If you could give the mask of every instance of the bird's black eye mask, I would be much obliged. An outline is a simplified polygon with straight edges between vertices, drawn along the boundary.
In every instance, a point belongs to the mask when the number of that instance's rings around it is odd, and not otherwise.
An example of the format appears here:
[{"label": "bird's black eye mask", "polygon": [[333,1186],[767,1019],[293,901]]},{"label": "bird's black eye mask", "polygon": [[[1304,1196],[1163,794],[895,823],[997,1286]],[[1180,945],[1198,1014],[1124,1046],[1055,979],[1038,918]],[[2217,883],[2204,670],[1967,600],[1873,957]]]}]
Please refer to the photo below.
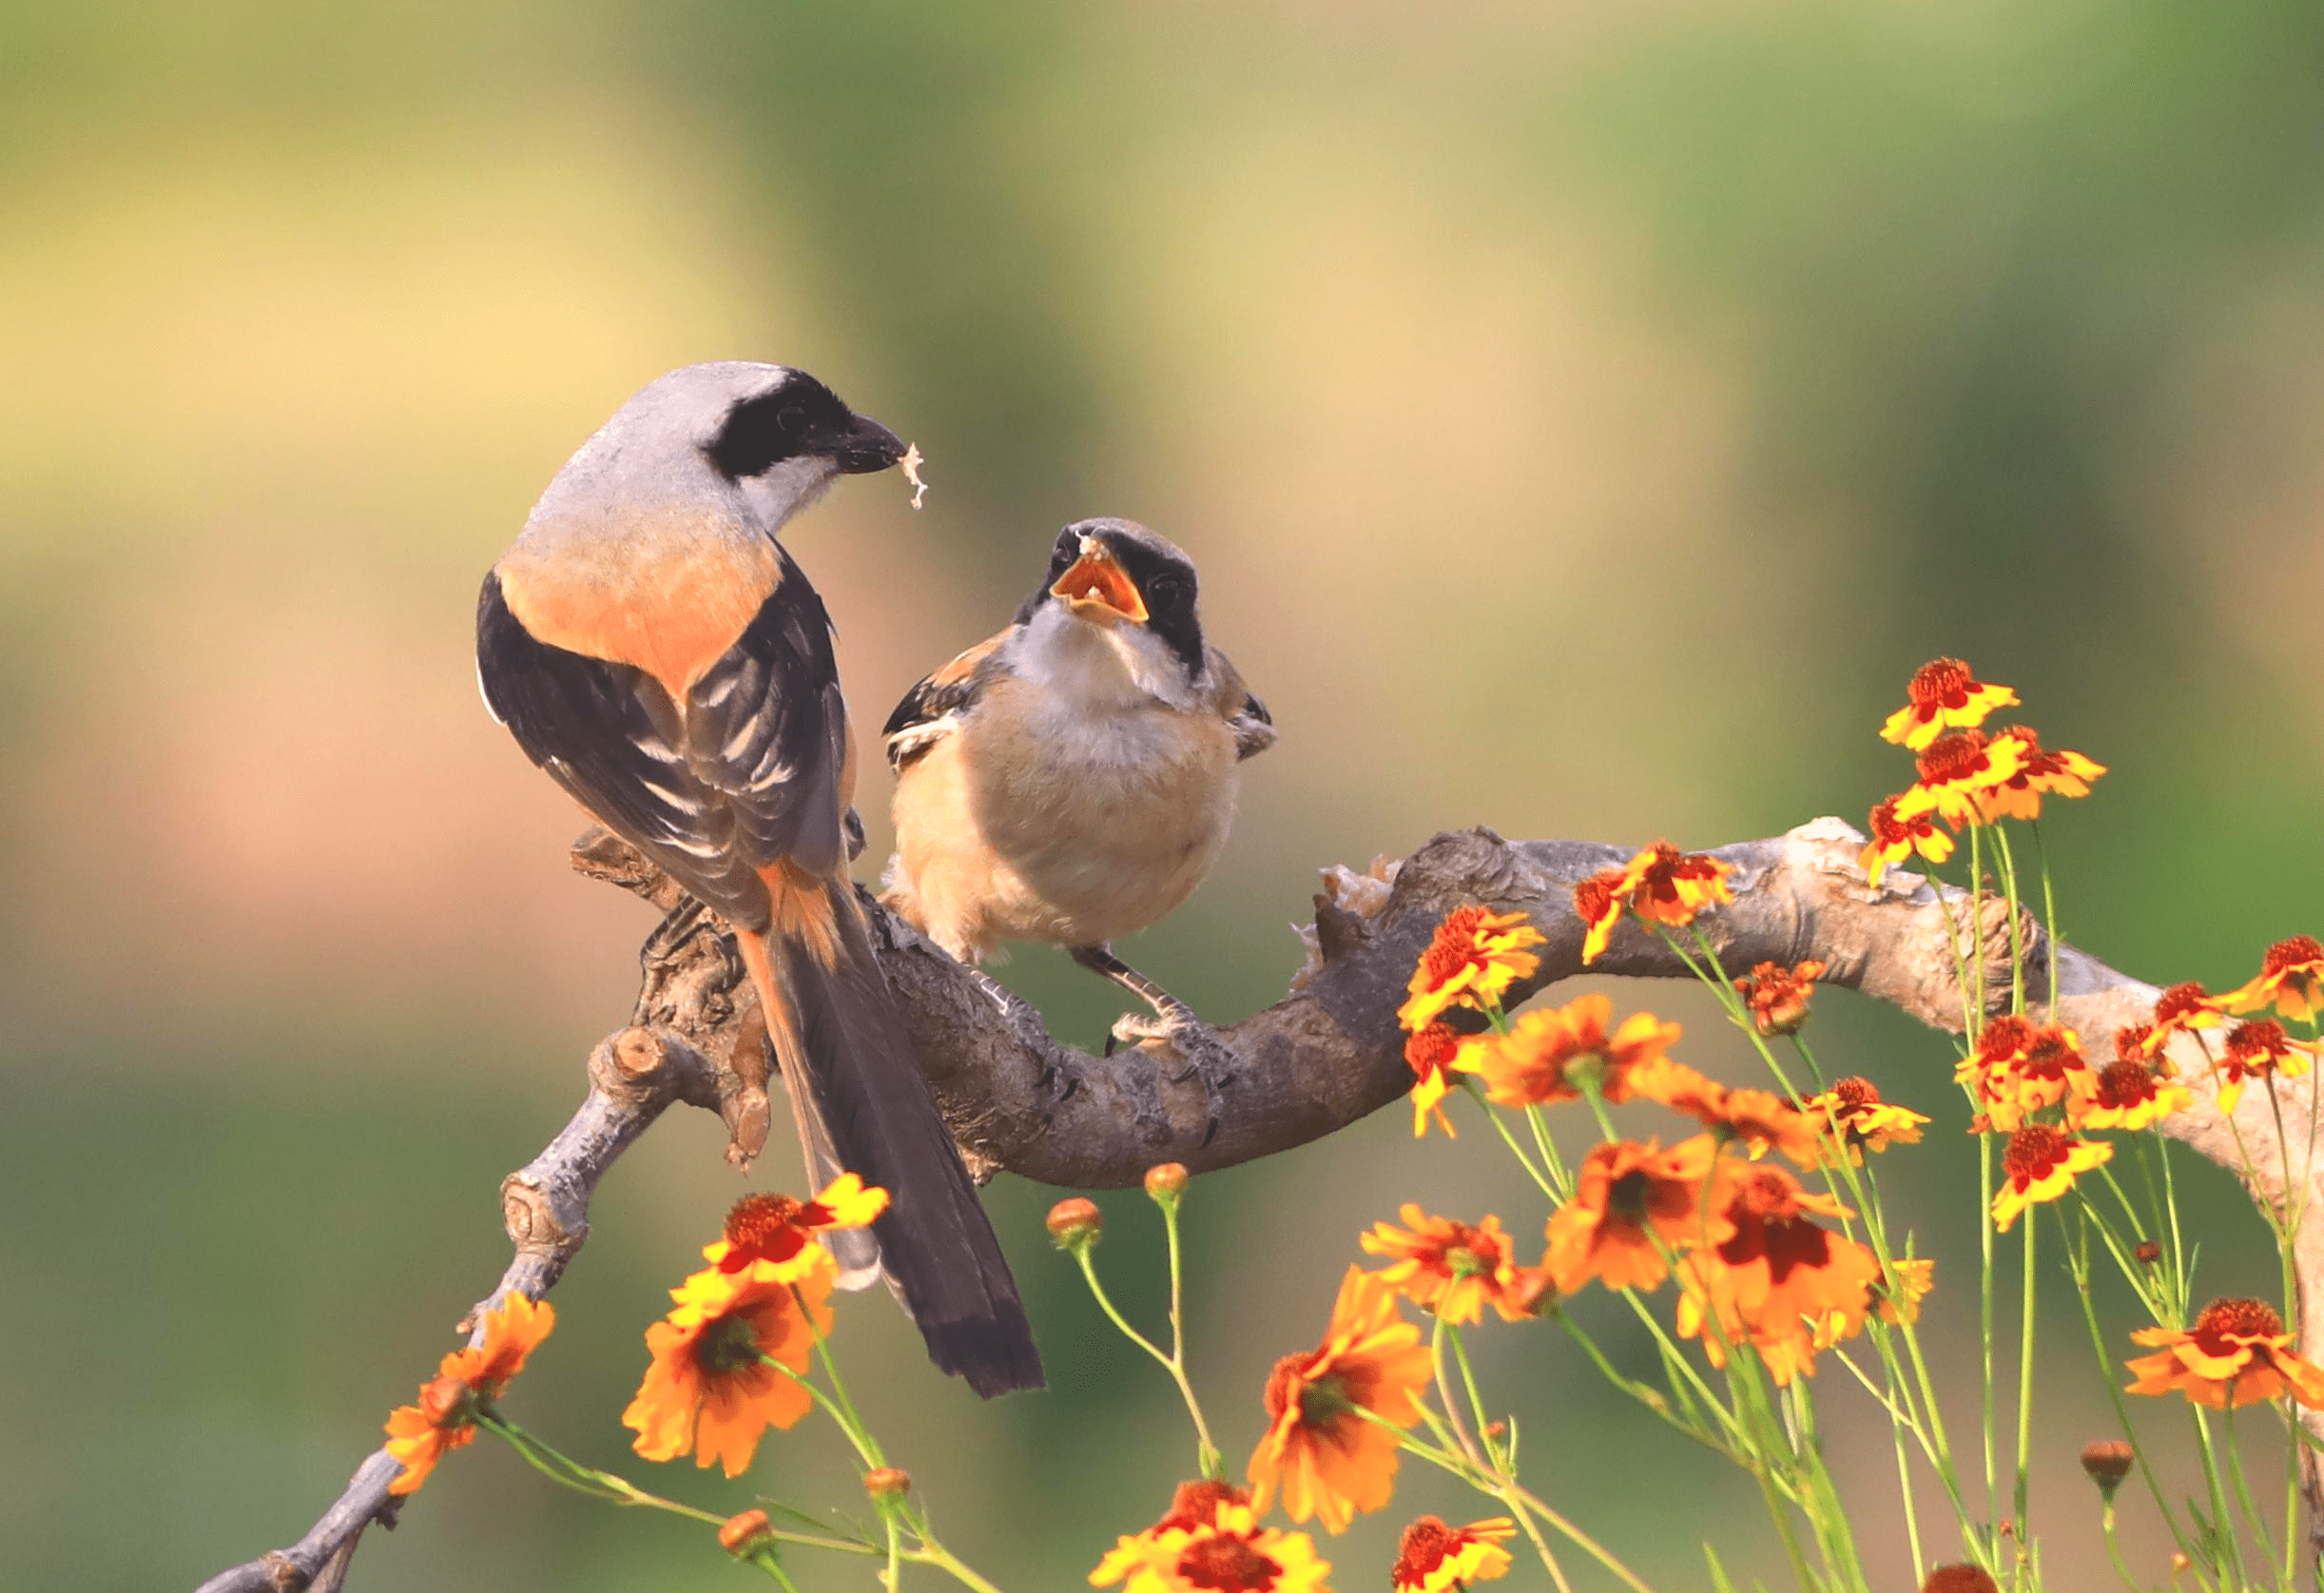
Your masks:
[{"label": "bird's black eye mask", "polygon": [[[1206,651],[1198,615],[1196,580],[1191,565],[1136,538],[1100,531],[1096,538],[1133,585],[1146,612],[1141,622],[1185,662],[1191,674],[1199,675],[1204,668]],[[1027,624],[1040,606],[1053,598],[1053,589],[1080,560],[1084,527],[1076,524],[1060,532],[1043,582],[1018,609],[1015,623]]]},{"label": "bird's black eye mask", "polygon": [[740,399],[731,406],[704,452],[715,469],[733,481],[762,475],[783,461],[804,455],[827,455],[844,444],[856,427],[856,417],[839,398],[815,379],[797,374],[770,391]]}]

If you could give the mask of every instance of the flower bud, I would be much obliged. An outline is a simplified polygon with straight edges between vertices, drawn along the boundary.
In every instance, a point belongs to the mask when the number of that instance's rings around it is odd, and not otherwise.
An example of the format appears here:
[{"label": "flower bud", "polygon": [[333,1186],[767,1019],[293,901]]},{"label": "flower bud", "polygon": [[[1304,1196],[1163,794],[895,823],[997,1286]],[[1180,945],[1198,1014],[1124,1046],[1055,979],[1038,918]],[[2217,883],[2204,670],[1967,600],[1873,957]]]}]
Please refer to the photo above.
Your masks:
[{"label": "flower bud", "polygon": [[2143,1265],[2151,1266],[2159,1263],[2162,1255],[2161,1246],[2155,1240],[2144,1240],[2138,1245],[2134,1253],[2137,1260]]},{"label": "flower bud", "polygon": [[1503,1296],[1510,1309],[1537,1318],[1547,1315],[1558,1308],[1559,1296],[1552,1282],[1548,1267],[1518,1268],[1512,1282],[1503,1290]]},{"label": "flower bud", "polygon": [[907,1472],[898,1467],[882,1467],[866,1473],[863,1478],[863,1486],[867,1494],[877,1501],[892,1501],[908,1492],[911,1486],[911,1480]]},{"label": "flower bud", "polygon": [[2175,1551],[2170,1558],[2170,1568],[2174,1579],[2190,1568],[2191,1563],[2189,1556],[2184,1551]]},{"label": "flower bud", "polygon": [[1150,1197],[1167,1209],[1173,1209],[1189,1179],[1189,1170],[1181,1163],[1166,1162],[1151,1168],[1145,1175],[1144,1187]]},{"label": "flower bud", "polygon": [[1056,1203],[1048,1214],[1046,1225],[1058,1250],[1078,1253],[1094,1246],[1102,1233],[1103,1221],[1102,1213],[1094,1203],[1083,1197],[1072,1197]]},{"label": "flower bud", "polygon": [[2133,1468],[2134,1451],[2128,1443],[2117,1440],[2092,1442],[2081,1451],[2081,1463],[2085,1472],[2099,1488],[2104,1500],[2111,1501],[2117,1488]]},{"label": "flower bud", "polygon": [[445,1375],[434,1379],[420,1389],[417,1398],[417,1408],[434,1427],[440,1428],[463,1427],[474,1421],[474,1392],[461,1377]]},{"label": "flower bud", "polygon": [[771,1546],[773,1541],[769,1518],[765,1510],[753,1508],[731,1517],[720,1526],[718,1536],[722,1547],[737,1558],[746,1558],[764,1547]]},{"label": "flower bud", "polygon": [[1998,1593],[1996,1583],[1989,1573],[1971,1564],[1954,1564],[1931,1568],[1923,1584],[1922,1593]]}]

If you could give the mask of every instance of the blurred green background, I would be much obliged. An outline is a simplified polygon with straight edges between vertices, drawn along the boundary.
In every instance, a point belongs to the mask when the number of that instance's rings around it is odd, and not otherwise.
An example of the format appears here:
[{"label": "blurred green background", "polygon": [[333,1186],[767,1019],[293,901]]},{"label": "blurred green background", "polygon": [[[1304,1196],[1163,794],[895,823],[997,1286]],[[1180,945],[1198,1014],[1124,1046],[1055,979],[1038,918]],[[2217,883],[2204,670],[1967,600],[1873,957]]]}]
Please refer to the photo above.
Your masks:
[{"label": "blurred green background", "polygon": [[[586,1048],[628,1012],[644,909],[564,871],[575,813],[478,709],[469,661],[474,584],[564,457],[635,386],[679,362],[743,356],[802,364],[922,447],[934,491],[918,515],[893,479],[845,485],[789,538],[834,610],[860,719],[1005,617],[1066,520],[1113,512],[1159,526],[1199,559],[1207,618],[1280,721],[1218,876],[1133,957],[1221,1020],[1280,996],[1319,864],[1407,851],[1439,827],[1706,845],[1864,809],[1909,775],[1871,732],[1924,657],[1957,651],[2024,693],[2032,721],[2116,771],[2047,837],[2075,938],[2143,976],[2239,981],[2266,940],[2315,925],[2323,734],[2311,647],[2324,503],[2324,92],[2314,14],[2294,6],[1624,4],[661,5],[28,4],[0,12],[0,1586],[180,1587],[302,1532],[503,1261],[495,1190],[577,1100]],[[1075,1586],[1114,1534],[1152,1519],[1191,1453],[1164,1382],[1112,1339],[1037,1225],[1053,1193],[1003,1177],[990,1195],[1042,1333],[1055,1389],[989,1408],[926,1371],[901,1316],[874,1296],[842,1318],[857,1384],[956,1546],[1012,1588]],[[1239,1463],[1272,1359],[1313,1341],[1358,1230],[1407,1198],[1530,1230],[1540,1216],[1479,1136],[1413,1145],[1402,1109],[1192,1190],[1195,1370]],[[1611,1400],[1553,1329],[1482,1335],[1542,1489],[1664,1588],[1703,1586],[1703,1537],[1741,1574],[1781,1567],[1752,1490]],[[516,1414],[591,1459],[619,1465],[641,1331],[739,1189],[709,1120],[670,1119],[616,1169]],[[362,1590],[745,1586],[700,1534],[558,1494],[488,1445],[460,1454],[357,1565]],[[1929,1146],[1888,1158],[1945,1268],[1932,1310],[1961,1394],[1976,1337],[1960,1117],[1942,1040],[1836,997],[1822,1046],[1940,1118]],[[2102,1427],[2100,1374],[2069,1313],[2051,1317],[2037,1519],[2066,1585],[2098,1574],[2093,1504],[2070,1456]],[[1823,1392],[1880,1577],[1908,1587],[1885,1421],[1831,1369]],[[746,1486],[665,1470],[650,1480],[712,1508],[852,1497],[835,1444],[806,1431],[768,1442]],[[1410,1470],[1393,1508],[1326,1546],[1343,1587],[1379,1586],[1409,1514],[1487,1512]],[[1003,972],[1087,1044],[1116,1009],[1098,984],[1033,949]],[[1135,1195],[1113,1197],[1105,1263],[1133,1309],[1155,1310],[1158,1224]],[[2256,1225],[2207,1179],[2210,1284],[2265,1283]],[[1737,1076],[1703,1001],[1626,990],[1691,1022],[1690,1059]],[[847,1564],[802,1565],[806,1588],[867,1585]],[[2134,1502],[2127,1542],[2158,1570],[2160,1540]]]}]

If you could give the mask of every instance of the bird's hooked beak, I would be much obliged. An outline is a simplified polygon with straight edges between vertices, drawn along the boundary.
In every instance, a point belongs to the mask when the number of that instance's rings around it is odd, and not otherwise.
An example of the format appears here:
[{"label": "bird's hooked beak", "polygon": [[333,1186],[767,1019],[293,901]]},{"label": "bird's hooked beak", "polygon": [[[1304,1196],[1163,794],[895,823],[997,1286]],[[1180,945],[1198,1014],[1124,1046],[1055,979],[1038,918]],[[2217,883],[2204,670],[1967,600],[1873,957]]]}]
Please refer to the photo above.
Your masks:
[{"label": "bird's hooked beak", "polygon": [[870,474],[883,471],[895,465],[906,454],[906,445],[892,432],[878,421],[867,417],[855,416],[851,426],[829,450],[842,474]]},{"label": "bird's hooked beak", "polygon": [[1097,537],[1083,535],[1079,557],[1050,589],[1052,595],[1063,601],[1075,616],[1106,624],[1118,620],[1140,625],[1149,618],[1147,607],[1133,581]]}]

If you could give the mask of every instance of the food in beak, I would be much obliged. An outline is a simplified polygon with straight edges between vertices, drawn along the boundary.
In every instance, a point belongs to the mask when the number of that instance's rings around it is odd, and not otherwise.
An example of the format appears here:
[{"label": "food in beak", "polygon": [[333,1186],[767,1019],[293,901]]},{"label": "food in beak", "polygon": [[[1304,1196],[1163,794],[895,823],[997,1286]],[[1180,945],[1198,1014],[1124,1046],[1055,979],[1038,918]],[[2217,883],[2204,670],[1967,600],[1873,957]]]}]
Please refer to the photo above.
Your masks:
[{"label": "food in beak", "polygon": [[916,511],[921,509],[927,485],[920,475],[920,468],[924,461],[915,443],[908,446],[899,462],[902,474],[914,490],[910,505]]},{"label": "food in beak", "polygon": [[1100,547],[1087,544],[1078,559],[1051,588],[1052,594],[1065,601],[1078,614],[1094,608],[1134,624],[1146,622],[1148,612],[1139,592],[1118,563]]}]

